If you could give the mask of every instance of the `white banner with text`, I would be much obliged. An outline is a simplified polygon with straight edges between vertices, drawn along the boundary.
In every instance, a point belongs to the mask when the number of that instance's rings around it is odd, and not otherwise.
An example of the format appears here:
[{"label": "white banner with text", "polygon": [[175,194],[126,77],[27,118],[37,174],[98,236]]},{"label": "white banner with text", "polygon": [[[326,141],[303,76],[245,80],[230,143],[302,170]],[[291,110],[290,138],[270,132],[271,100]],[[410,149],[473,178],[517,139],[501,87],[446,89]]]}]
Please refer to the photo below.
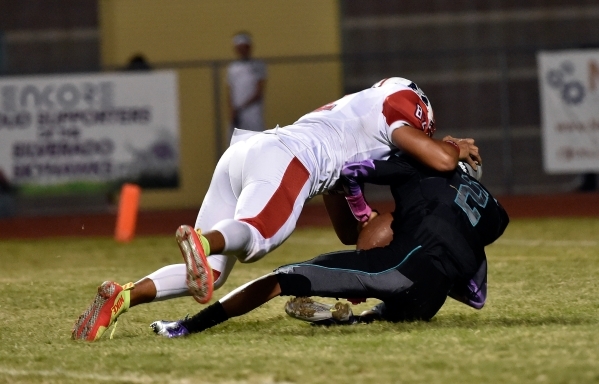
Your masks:
[{"label": "white banner with text", "polygon": [[145,187],[170,188],[177,186],[179,162],[179,130],[177,74],[173,71],[150,71],[96,74],[16,77],[0,78],[0,171],[8,182],[17,188],[42,189],[78,186],[83,189],[92,189],[116,183],[135,182]]},{"label": "white banner with text", "polygon": [[537,55],[540,92],[541,116],[544,164],[545,171],[549,173],[599,172],[599,50],[566,50],[568,51],[541,52]]}]

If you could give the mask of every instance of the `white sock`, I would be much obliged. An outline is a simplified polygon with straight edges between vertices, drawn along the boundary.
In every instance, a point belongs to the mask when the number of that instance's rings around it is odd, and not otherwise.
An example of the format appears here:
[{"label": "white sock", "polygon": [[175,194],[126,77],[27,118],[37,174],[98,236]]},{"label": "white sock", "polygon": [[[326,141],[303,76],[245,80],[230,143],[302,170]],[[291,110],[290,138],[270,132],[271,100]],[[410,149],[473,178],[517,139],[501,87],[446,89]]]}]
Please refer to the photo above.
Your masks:
[{"label": "white sock", "polygon": [[155,299],[152,301],[159,301],[186,296],[190,296],[186,282],[186,264],[175,264],[173,265],[166,266],[152,273],[144,278],[148,278],[153,281],[157,291]]}]

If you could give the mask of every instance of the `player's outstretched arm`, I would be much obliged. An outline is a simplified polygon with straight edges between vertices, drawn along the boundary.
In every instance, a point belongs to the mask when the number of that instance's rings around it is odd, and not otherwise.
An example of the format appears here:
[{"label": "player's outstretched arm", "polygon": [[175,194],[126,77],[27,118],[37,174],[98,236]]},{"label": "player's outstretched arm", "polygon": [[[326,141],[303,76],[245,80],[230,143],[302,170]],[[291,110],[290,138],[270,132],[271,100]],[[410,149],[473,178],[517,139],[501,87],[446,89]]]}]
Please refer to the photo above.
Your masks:
[{"label": "player's outstretched arm", "polygon": [[477,170],[478,165],[482,165],[482,159],[479,153],[479,150],[475,143],[474,139],[470,138],[455,138],[448,135],[443,138],[443,141],[446,142],[452,143],[452,145],[456,145],[459,150],[459,160],[467,163],[475,170]]},{"label": "player's outstretched arm", "polygon": [[356,244],[358,237],[358,227],[359,221],[355,218],[350,209],[344,195],[340,194],[334,195],[323,195],[324,204],[336,234],[340,241],[345,245],[352,245]]},{"label": "player's outstretched arm", "polygon": [[360,162],[346,163],[341,172],[340,181],[345,193],[343,195],[339,194],[327,195],[323,196],[326,208],[338,237],[344,245],[352,245],[356,244],[361,229],[372,219],[376,216],[364,197],[362,189],[362,183],[370,177],[375,171],[373,160],[365,160]]},{"label": "player's outstretched arm", "polygon": [[394,130],[392,134],[392,140],[395,145],[404,152],[410,155],[422,163],[438,171],[445,172],[455,169],[459,160],[466,161],[474,167],[476,166],[476,161],[480,160],[478,153],[478,149],[475,145],[473,139],[445,140],[437,140],[431,138],[423,132],[410,126],[404,126]]},{"label": "player's outstretched arm", "polygon": [[371,176],[376,172],[373,160],[369,159],[359,162],[346,163],[342,169],[340,179],[346,194],[345,198],[354,217],[362,224],[367,223],[371,217],[373,211],[365,199],[363,192],[363,186],[364,180]]}]

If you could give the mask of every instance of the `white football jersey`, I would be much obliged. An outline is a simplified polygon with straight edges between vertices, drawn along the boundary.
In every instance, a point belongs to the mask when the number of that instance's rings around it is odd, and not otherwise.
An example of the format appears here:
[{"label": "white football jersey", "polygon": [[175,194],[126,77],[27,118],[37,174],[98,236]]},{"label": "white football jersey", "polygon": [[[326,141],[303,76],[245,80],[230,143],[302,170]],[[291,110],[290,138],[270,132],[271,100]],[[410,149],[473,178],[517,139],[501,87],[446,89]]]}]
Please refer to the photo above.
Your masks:
[{"label": "white football jersey", "polygon": [[294,124],[265,131],[265,133],[277,134],[282,141],[302,162],[314,177],[311,197],[327,190],[335,184],[345,163],[360,161],[367,159],[386,159],[396,148],[391,139],[391,135],[394,129],[406,125],[419,129],[432,136],[434,129],[433,111],[428,99],[420,89],[411,81],[403,78],[389,78],[376,83],[373,87],[344,97],[321,107],[299,118]]}]

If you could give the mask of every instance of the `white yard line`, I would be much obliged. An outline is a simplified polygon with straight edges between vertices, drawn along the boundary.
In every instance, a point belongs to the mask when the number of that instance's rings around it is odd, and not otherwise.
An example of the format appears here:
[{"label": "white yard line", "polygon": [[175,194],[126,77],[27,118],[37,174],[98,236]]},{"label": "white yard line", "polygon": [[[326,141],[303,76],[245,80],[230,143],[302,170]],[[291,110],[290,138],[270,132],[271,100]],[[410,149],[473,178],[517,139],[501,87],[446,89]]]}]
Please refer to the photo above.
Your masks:
[{"label": "white yard line", "polygon": [[133,376],[127,374],[121,375],[108,375],[83,373],[60,370],[19,370],[0,367],[0,376],[10,376],[14,377],[27,376],[50,377],[63,377],[72,379],[83,380],[107,381],[140,383],[145,383],[164,382],[164,378],[158,379],[154,379],[150,377],[137,375]]},{"label": "white yard line", "polygon": [[[177,379],[161,376],[150,377],[145,375],[132,374],[114,375],[106,375],[91,373],[89,374],[70,371],[58,370],[19,370],[0,367],[0,378],[5,377],[14,377],[33,376],[45,378],[65,378],[86,381],[92,380],[105,382],[128,383],[178,383],[182,384],[201,383],[208,383],[200,381],[197,377]],[[222,382],[225,384],[247,384],[251,383],[274,384],[291,384],[287,382],[278,382],[268,377],[257,377],[241,381],[232,381]]]},{"label": "white yard line", "polygon": [[587,240],[582,240],[578,241],[572,240],[552,240],[530,239],[498,239],[494,244],[502,245],[525,246],[530,247],[545,246],[568,247],[594,247],[599,246],[599,241]]}]

